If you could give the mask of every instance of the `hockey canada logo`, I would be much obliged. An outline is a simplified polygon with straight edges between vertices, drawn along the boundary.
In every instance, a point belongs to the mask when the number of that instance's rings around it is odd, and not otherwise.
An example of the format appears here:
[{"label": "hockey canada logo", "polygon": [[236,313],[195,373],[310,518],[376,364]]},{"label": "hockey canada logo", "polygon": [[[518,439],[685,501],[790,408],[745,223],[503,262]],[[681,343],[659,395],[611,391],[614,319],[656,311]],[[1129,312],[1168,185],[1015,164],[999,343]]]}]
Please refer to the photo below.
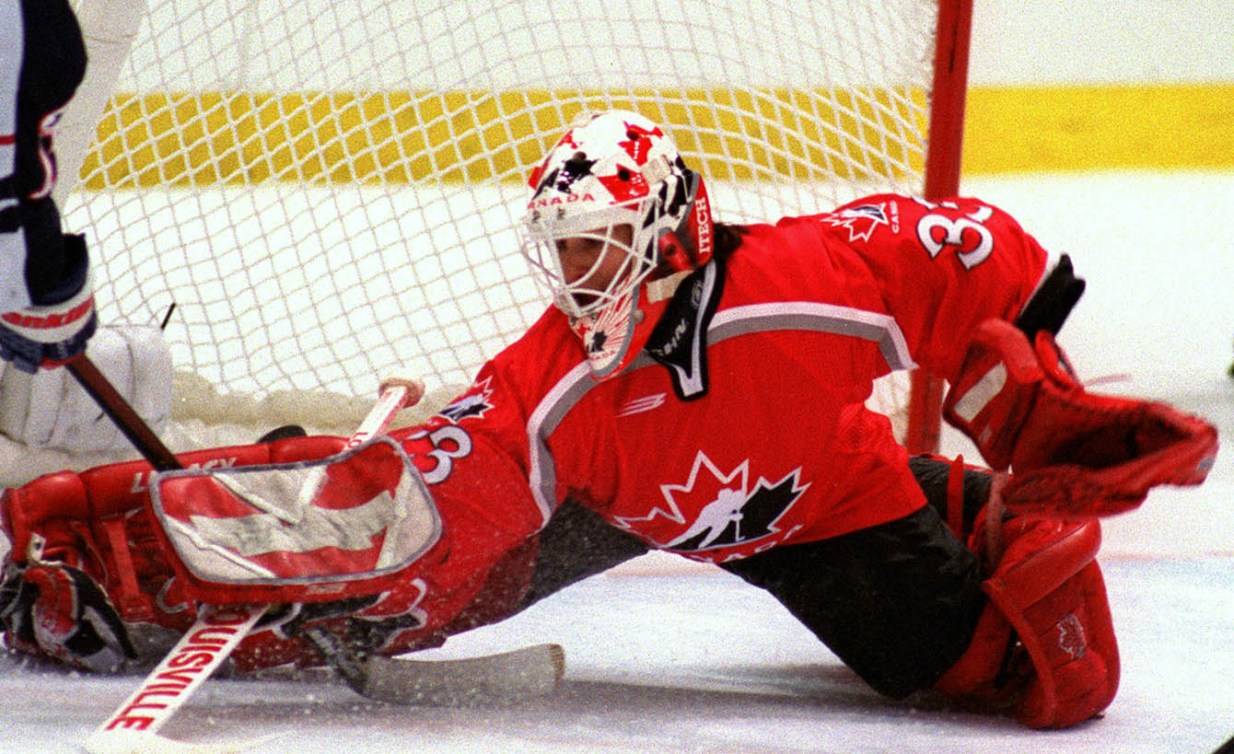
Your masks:
[{"label": "hockey canada logo", "polygon": [[688,479],[684,484],[668,484],[659,486],[665,502],[665,508],[656,507],[646,517],[617,519],[622,526],[664,538],[656,541],[660,547],[681,552],[697,552],[753,543],[788,533],[778,523],[810,485],[800,482],[801,468],[795,469],[775,482],[761,477],[751,485],[748,458],[729,473],[722,472],[701,450],[696,457]]},{"label": "hockey canada logo", "polygon": [[876,229],[882,226],[890,226],[893,232],[898,232],[898,215],[894,204],[879,203],[853,206],[826,215],[821,218],[822,222],[835,227],[848,228],[850,242],[869,241]]},{"label": "hockey canada logo", "polygon": [[456,424],[464,419],[481,417],[489,410],[493,408],[490,398],[492,394],[491,379],[485,379],[475,385],[463,395],[457,398],[440,411],[439,415]]}]

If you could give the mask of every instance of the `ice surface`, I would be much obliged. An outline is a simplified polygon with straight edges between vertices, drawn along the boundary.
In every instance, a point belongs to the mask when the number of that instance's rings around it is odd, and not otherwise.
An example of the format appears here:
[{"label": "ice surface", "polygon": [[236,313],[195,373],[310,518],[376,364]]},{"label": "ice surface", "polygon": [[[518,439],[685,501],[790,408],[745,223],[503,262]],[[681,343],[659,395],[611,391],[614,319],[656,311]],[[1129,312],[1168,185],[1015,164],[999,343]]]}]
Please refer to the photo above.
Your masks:
[{"label": "ice surface", "polygon": [[[275,736],[252,751],[275,752],[783,752],[1211,752],[1234,733],[1234,513],[1234,478],[1226,451],[1202,489],[1155,491],[1141,511],[1109,521],[1102,561],[1123,656],[1121,691],[1103,718],[1060,732],[1029,732],[1013,722],[961,713],[926,695],[896,703],[875,696],[773,600],[721,572],[651,556],[566,590],[509,622],[456,638],[438,654],[466,655],[545,641],[564,644],[567,656],[566,682],[554,696],[499,709],[420,709],[379,705],[328,683],[210,680],[163,731],[181,740],[208,741]],[[1234,353],[1234,235],[1227,221],[1234,203],[1234,173],[1112,174],[971,180],[964,188],[1013,212],[1050,249],[1070,252],[1091,287],[1061,338],[1084,378],[1112,377],[1101,389],[1163,398],[1211,419],[1227,437],[1234,428],[1234,381],[1224,375]],[[0,752],[68,752],[131,692],[139,678],[90,678],[0,655]],[[972,452],[949,435],[946,450]]]},{"label": "ice surface", "polygon": [[[1234,732],[1234,696],[1227,692],[1234,673],[1234,559],[1220,558],[1114,558],[1105,561],[1105,571],[1121,642],[1124,678],[1119,696],[1104,717],[1063,732],[1032,732],[1011,721],[961,713],[925,696],[894,703],[872,693],[771,599],[722,572],[601,576],[571,588],[502,625],[450,641],[452,653],[460,656],[551,639],[565,645],[568,675],[555,695],[498,709],[426,709],[386,706],[362,700],[343,687],[318,683],[209,680],[164,729],[168,736],[198,742],[276,735],[254,751],[334,754],[364,752],[1031,752],[1043,754],[1070,752],[1210,752]],[[0,661],[0,751],[69,752],[134,689],[137,678],[99,679],[28,667],[11,658]]]}]

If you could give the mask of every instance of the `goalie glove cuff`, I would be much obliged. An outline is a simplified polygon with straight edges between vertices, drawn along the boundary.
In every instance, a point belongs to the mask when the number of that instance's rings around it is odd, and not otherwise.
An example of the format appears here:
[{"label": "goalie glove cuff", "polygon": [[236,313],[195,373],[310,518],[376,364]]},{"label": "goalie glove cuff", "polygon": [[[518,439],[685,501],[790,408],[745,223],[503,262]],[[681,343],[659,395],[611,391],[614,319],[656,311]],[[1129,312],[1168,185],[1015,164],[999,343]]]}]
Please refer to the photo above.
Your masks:
[{"label": "goalie glove cuff", "polygon": [[1003,320],[987,320],[974,333],[959,374],[953,379],[943,407],[944,418],[967,435],[977,446],[986,462],[995,470],[1003,471],[1009,468],[1019,434],[1032,410],[1045,374],[1040,360],[1021,331]]}]

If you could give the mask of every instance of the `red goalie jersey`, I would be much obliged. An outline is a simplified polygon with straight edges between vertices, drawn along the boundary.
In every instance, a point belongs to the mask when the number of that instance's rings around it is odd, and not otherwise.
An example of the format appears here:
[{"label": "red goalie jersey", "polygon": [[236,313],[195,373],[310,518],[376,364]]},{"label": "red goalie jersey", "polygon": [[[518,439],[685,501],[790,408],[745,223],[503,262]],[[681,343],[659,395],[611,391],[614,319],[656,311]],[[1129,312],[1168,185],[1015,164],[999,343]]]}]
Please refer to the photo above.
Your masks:
[{"label": "red goalie jersey", "polygon": [[[698,560],[725,562],[785,544],[815,541],[899,518],[926,504],[886,418],[864,407],[875,379],[893,370],[920,365],[945,376],[958,369],[971,333],[986,318],[1015,319],[1044,273],[1048,255],[1010,216],[980,201],[961,199],[938,205],[891,194],[856,201],[830,213],[738,228],[744,239],[736,250],[695,271],[681,284],[644,350],[625,372],[597,382],[565,314],[552,308],[519,340],[483,367],[472,387],[424,426],[397,433],[422,470],[444,522],[441,548],[453,553],[441,572],[473,573],[543,526],[564,499],[576,501],[653,546]],[[422,605],[432,613],[432,587]]]}]

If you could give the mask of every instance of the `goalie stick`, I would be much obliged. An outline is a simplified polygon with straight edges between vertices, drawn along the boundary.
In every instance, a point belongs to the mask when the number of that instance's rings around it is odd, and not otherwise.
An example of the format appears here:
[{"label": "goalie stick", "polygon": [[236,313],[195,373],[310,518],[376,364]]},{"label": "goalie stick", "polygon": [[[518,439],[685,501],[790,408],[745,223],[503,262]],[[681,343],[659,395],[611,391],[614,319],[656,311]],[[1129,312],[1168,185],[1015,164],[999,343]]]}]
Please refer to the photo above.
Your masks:
[{"label": "goalie stick", "polygon": [[[430,661],[401,660],[379,656],[357,659],[332,635],[319,630],[311,637],[356,692],[375,700],[402,704],[461,705],[506,702],[551,692],[564,674],[564,654],[560,646],[552,644],[535,645],[505,653],[471,658]],[[156,735],[158,731],[205,679],[215,672],[266,611],[267,606],[221,607],[205,606],[192,627],[130,697],[90,736],[85,749],[93,754],[116,754],[120,752],[197,752],[238,750],[248,745],[189,745]],[[66,364],[73,376],[156,470],[177,470],[183,466],[84,353]],[[399,410],[420,400],[424,386],[417,380],[395,379],[382,382],[381,398],[348,442],[349,448],[385,431]]]}]

